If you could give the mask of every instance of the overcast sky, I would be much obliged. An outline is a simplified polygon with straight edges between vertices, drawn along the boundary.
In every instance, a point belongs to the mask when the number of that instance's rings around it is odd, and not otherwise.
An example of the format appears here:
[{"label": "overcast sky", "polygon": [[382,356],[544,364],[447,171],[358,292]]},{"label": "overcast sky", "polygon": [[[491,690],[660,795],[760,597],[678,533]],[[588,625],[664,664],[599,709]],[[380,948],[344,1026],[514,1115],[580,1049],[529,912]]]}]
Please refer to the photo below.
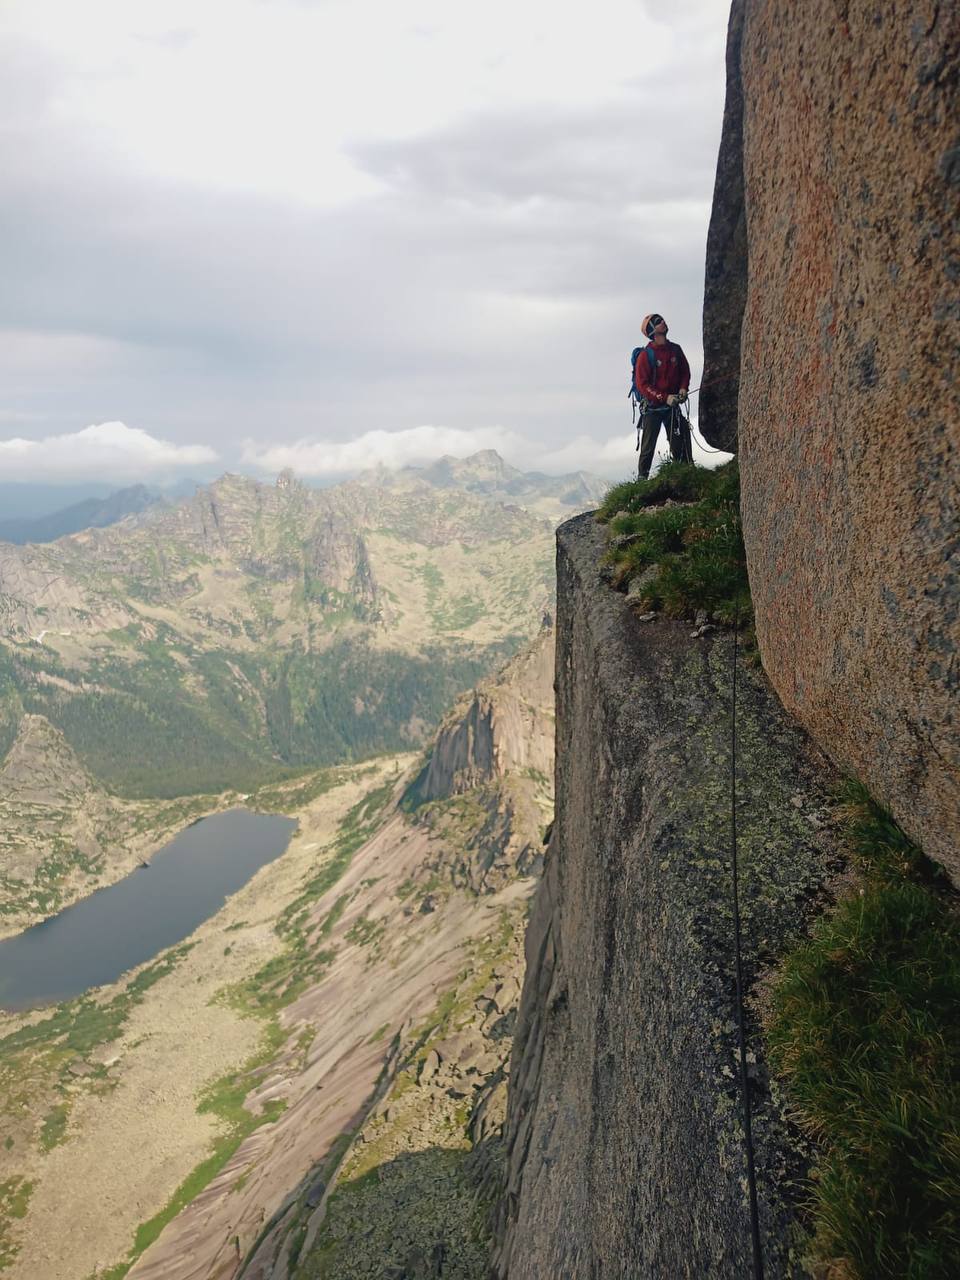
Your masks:
[{"label": "overcast sky", "polygon": [[727,0],[597,0],[572,7],[545,0],[2,0],[0,7],[0,480],[149,480],[230,469],[270,473],[287,464],[306,476],[330,479],[380,460],[392,465],[492,446],[520,466],[624,474],[633,464],[627,361],[645,312],[662,310],[699,376],[704,250],[722,113]]}]

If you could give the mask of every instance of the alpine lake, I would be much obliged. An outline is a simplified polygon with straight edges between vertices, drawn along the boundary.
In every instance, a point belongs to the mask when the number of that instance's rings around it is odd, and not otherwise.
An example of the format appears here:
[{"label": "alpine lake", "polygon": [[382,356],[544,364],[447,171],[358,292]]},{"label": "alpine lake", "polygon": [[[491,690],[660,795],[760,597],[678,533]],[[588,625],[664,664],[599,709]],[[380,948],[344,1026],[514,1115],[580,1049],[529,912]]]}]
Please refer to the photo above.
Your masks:
[{"label": "alpine lake", "polygon": [[186,938],[262,867],[279,857],[286,849],[297,823],[289,818],[234,809],[199,820],[182,831],[135,872],[14,937],[0,941],[0,1008],[15,1012],[56,1003],[116,980],[125,973]]}]

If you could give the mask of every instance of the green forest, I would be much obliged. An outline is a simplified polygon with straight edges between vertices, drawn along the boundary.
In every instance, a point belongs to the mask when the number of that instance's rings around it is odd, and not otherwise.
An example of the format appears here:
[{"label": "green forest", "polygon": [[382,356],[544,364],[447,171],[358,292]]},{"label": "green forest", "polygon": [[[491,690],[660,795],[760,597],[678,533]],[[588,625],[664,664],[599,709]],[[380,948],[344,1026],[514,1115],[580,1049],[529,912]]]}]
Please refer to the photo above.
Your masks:
[{"label": "green forest", "polygon": [[482,648],[459,641],[437,641],[417,653],[378,648],[358,636],[345,637],[320,653],[195,651],[172,632],[137,648],[139,660],[129,661],[112,653],[81,673],[86,689],[75,693],[36,677],[40,671],[79,686],[81,674],[61,665],[52,653],[0,647],[0,757],[10,749],[22,711],[44,715],[60,730],[88,769],[111,790],[126,797],[163,798],[229,789],[250,790],[313,767],[353,762],[381,752],[409,750],[422,745],[456,697],[517,650],[524,638],[518,634]]}]

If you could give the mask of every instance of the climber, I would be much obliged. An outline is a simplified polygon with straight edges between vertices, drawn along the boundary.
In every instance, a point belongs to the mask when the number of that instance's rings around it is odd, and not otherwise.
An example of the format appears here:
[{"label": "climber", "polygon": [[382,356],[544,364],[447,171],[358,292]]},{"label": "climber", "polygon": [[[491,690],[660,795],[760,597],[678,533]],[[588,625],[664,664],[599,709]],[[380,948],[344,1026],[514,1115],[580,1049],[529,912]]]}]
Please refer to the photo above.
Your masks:
[{"label": "climber", "polygon": [[661,315],[653,313],[644,318],[641,326],[649,345],[635,350],[633,365],[633,394],[642,404],[640,452],[637,475],[644,480],[648,477],[661,427],[666,427],[671,456],[674,461],[692,462],[692,449],[689,423],[679,409],[687,399],[690,380],[689,364],[680,345],[667,340],[668,325]]}]

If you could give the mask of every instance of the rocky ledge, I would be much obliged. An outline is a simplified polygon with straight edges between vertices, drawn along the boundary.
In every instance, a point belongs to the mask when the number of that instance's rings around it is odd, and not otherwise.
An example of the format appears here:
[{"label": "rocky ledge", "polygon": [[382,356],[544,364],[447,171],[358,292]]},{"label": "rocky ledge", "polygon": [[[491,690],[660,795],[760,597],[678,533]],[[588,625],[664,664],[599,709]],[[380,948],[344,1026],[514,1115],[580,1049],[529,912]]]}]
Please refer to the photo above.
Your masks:
[{"label": "rocky ledge", "polygon": [[[527,967],[509,1079],[507,1187],[500,1205],[494,1275],[512,1280],[559,1276],[621,1277],[742,1276],[751,1272],[751,1240],[737,1071],[730,863],[731,633],[693,637],[690,625],[662,620],[639,623],[626,599],[600,582],[603,531],[587,515],[564,524],[558,534],[557,813],[543,882],[537,892],[526,942]],[[818,907],[840,859],[827,788],[831,778],[825,761],[783,711],[761,674],[742,662],[738,671],[739,851],[754,1119],[762,1242],[768,1275],[805,1275],[794,1253],[798,1184],[808,1161],[769,1082],[759,1031],[758,993],[772,962]]]}]

